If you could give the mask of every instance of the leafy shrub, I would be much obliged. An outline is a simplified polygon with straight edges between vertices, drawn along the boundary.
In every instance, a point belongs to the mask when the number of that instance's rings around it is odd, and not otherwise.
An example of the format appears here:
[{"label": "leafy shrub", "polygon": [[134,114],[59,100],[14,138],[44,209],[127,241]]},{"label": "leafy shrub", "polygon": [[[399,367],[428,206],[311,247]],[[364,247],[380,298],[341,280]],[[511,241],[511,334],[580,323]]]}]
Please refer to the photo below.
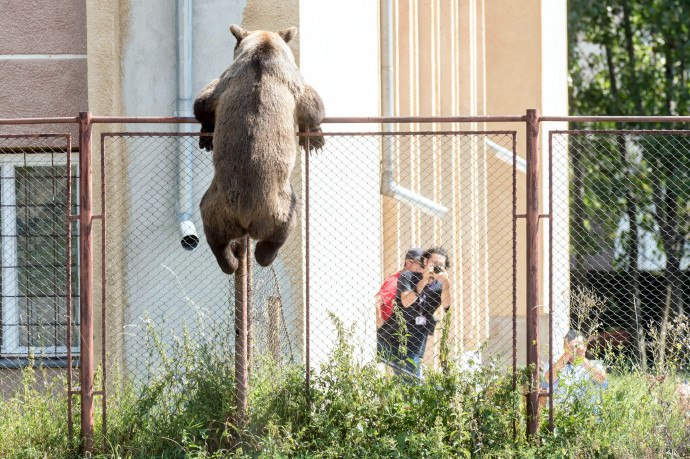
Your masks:
[{"label": "leafy shrub", "polygon": [[[377,362],[362,362],[357,357],[362,354],[351,345],[353,331],[332,315],[338,334],[330,359],[312,372],[310,391],[306,392],[304,368],[295,363],[274,362],[266,357],[253,362],[246,425],[240,429],[235,424],[234,344],[221,324],[209,326],[200,322],[192,334],[186,328],[180,337],[164,340],[153,323],[147,323],[151,361],[148,383],[139,389],[116,375],[108,380],[108,431],[104,449],[101,442],[100,404],[96,404],[96,453],[102,457],[201,457],[628,457],[690,457],[690,417],[680,408],[675,387],[679,377],[670,372],[650,377],[624,363],[609,362],[609,388],[601,394],[594,411],[591,405],[577,403],[556,408],[553,435],[548,429],[548,411],[542,411],[539,441],[526,440],[523,389],[527,372],[519,371],[514,382],[511,369],[488,364],[473,372],[463,371],[448,359],[439,372],[430,371],[420,384],[410,384],[379,370]],[[66,421],[66,397],[53,395],[65,389],[65,379],[57,378],[44,387],[35,388],[43,370],[28,368],[17,393],[0,403],[0,455],[23,458],[70,457],[79,447],[68,439]]]}]

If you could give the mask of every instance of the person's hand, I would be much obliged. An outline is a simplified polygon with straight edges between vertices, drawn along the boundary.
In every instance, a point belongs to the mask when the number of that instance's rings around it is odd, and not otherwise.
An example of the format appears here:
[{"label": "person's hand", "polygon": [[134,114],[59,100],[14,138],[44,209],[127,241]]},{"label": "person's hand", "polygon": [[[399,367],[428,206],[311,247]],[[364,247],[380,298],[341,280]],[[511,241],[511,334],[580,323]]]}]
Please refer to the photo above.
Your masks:
[{"label": "person's hand", "polygon": [[570,343],[565,343],[564,348],[564,350],[565,362],[569,363],[573,363],[576,357],[574,348],[573,347]]},{"label": "person's hand", "polygon": [[444,285],[448,285],[450,281],[448,275],[448,274],[444,267],[440,267],[442,271],[439,273],[433,273],[433,277],[438,281],[443,283]]},{"label": "person's hand", "polygon": [[421,284],[424,288],[425,287],[429,284],[434,277],[433,268],[435,268],[431,265],[429,264],[423,269],[422,274],[422,279]]},{"label": "person's hand", "polygon": [[583,343],[578,343],[575,347],[575,353],[578,358],[585,358],[587,347],[586,343],[582,342]]},{"label": "person's hand", "polygon": [[384,321],[382,315],[383,300],[379,294],[378,293],[375,297],[376,301],[375,301],[376,323],[376,328],[378,329],[383,325]]},{"label": "person's hand", "polygon": [[570,354],[571,358],[570,362],[572,363],[576,360],[581,361],[585,358],[585,356],[587,349],[587,345],[582,338],[578,338],[574,340],[566,343],[565,342],[564,349],[565,351]]}]

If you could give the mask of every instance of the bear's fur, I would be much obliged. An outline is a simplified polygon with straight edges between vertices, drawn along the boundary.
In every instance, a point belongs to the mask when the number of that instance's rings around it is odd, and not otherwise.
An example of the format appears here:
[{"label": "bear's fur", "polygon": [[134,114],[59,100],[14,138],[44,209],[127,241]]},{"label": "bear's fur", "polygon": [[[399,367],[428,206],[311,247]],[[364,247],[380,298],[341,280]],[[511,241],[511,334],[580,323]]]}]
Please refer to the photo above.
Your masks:
[{"label": "bear's fur", "polygon": [[[257,241],[255,252],[256,261],[262,266],[270,265],[294,228],[298,201],[289,181],[296,157],[295,122],[301,130],[321,133],[320,123],[324,116],[323,102],[314,89],[305,84],[287,44],[297,34],[294,27],[276,33],[264,31],[247,31],[233,24],[230,29],[237,40],[234,60],[221,76],[203,89],[194,102],[194,115],[201,123],[201,133],[213,132],[213,137],[201,135],[199,146],[207,150],[213,149],[214,177],[200,204],[201,212],[206,238],[223,272],[231,275],[238,267],[236,240],[247,234]],[[322,148],[325,142],[322,135],[310,137],[309,150]],[[300,137],[300,145],[305,146],[304,137]]]}]

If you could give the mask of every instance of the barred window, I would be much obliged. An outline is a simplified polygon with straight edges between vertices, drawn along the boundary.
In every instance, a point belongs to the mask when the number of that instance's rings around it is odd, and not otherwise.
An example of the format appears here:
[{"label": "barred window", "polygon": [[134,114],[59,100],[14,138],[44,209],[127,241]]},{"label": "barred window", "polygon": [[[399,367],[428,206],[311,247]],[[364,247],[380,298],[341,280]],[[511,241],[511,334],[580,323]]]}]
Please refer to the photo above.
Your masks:
[{"label": "barred window", "polygon": [[[65,355],[67,351],[68,303],[71,311],[72,352],[78,351],[78,232],[77,221],[71,222],[71,257],[67,261],[67,195],[68,173],[63,153],[60,157],[46,154],[6,155],[23,159],[1,162],[0,213],[1,259],[0,282],[2,317],[0,357],[26,356],[30,355],[48,357]],[[75,178],[71,185],[72,213],[76,213],[77,185]],[[68,269],[71,270],[71,292],[68,292]]]}]

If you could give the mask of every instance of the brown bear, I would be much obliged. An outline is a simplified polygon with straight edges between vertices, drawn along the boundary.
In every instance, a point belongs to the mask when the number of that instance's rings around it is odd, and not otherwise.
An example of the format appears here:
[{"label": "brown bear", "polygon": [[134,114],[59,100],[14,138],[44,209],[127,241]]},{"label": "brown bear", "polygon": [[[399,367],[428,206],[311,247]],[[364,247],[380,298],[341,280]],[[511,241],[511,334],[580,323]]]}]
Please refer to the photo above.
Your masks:
[{"label": "brown bear", "polygon": [[[306,85],[287,44],[296,34],[297,29],[292,27],[277,33],[265,31],[247,31],[234,24],[229,28],[237,40],[233,61],[220,77],[205,87],[194,101],[194,113],[201,126],[200,148],[213,151],[214,178],[199,204],[207,241],[223,273],[234,274],[238,265],[236,240],[246,235],[258,241],[255,250],[256,261],[262,266],[270,265],[294,228],[298,200],[289,181],[296,157],[295,122],[301,131],[321,132],[320,123],[324,116],[323,102],[314,89]],[[322,135],[300,138],[300,145],[311,150],[322,148],[325,142]],[[213,138],[202,134],[213,131]]]}]

